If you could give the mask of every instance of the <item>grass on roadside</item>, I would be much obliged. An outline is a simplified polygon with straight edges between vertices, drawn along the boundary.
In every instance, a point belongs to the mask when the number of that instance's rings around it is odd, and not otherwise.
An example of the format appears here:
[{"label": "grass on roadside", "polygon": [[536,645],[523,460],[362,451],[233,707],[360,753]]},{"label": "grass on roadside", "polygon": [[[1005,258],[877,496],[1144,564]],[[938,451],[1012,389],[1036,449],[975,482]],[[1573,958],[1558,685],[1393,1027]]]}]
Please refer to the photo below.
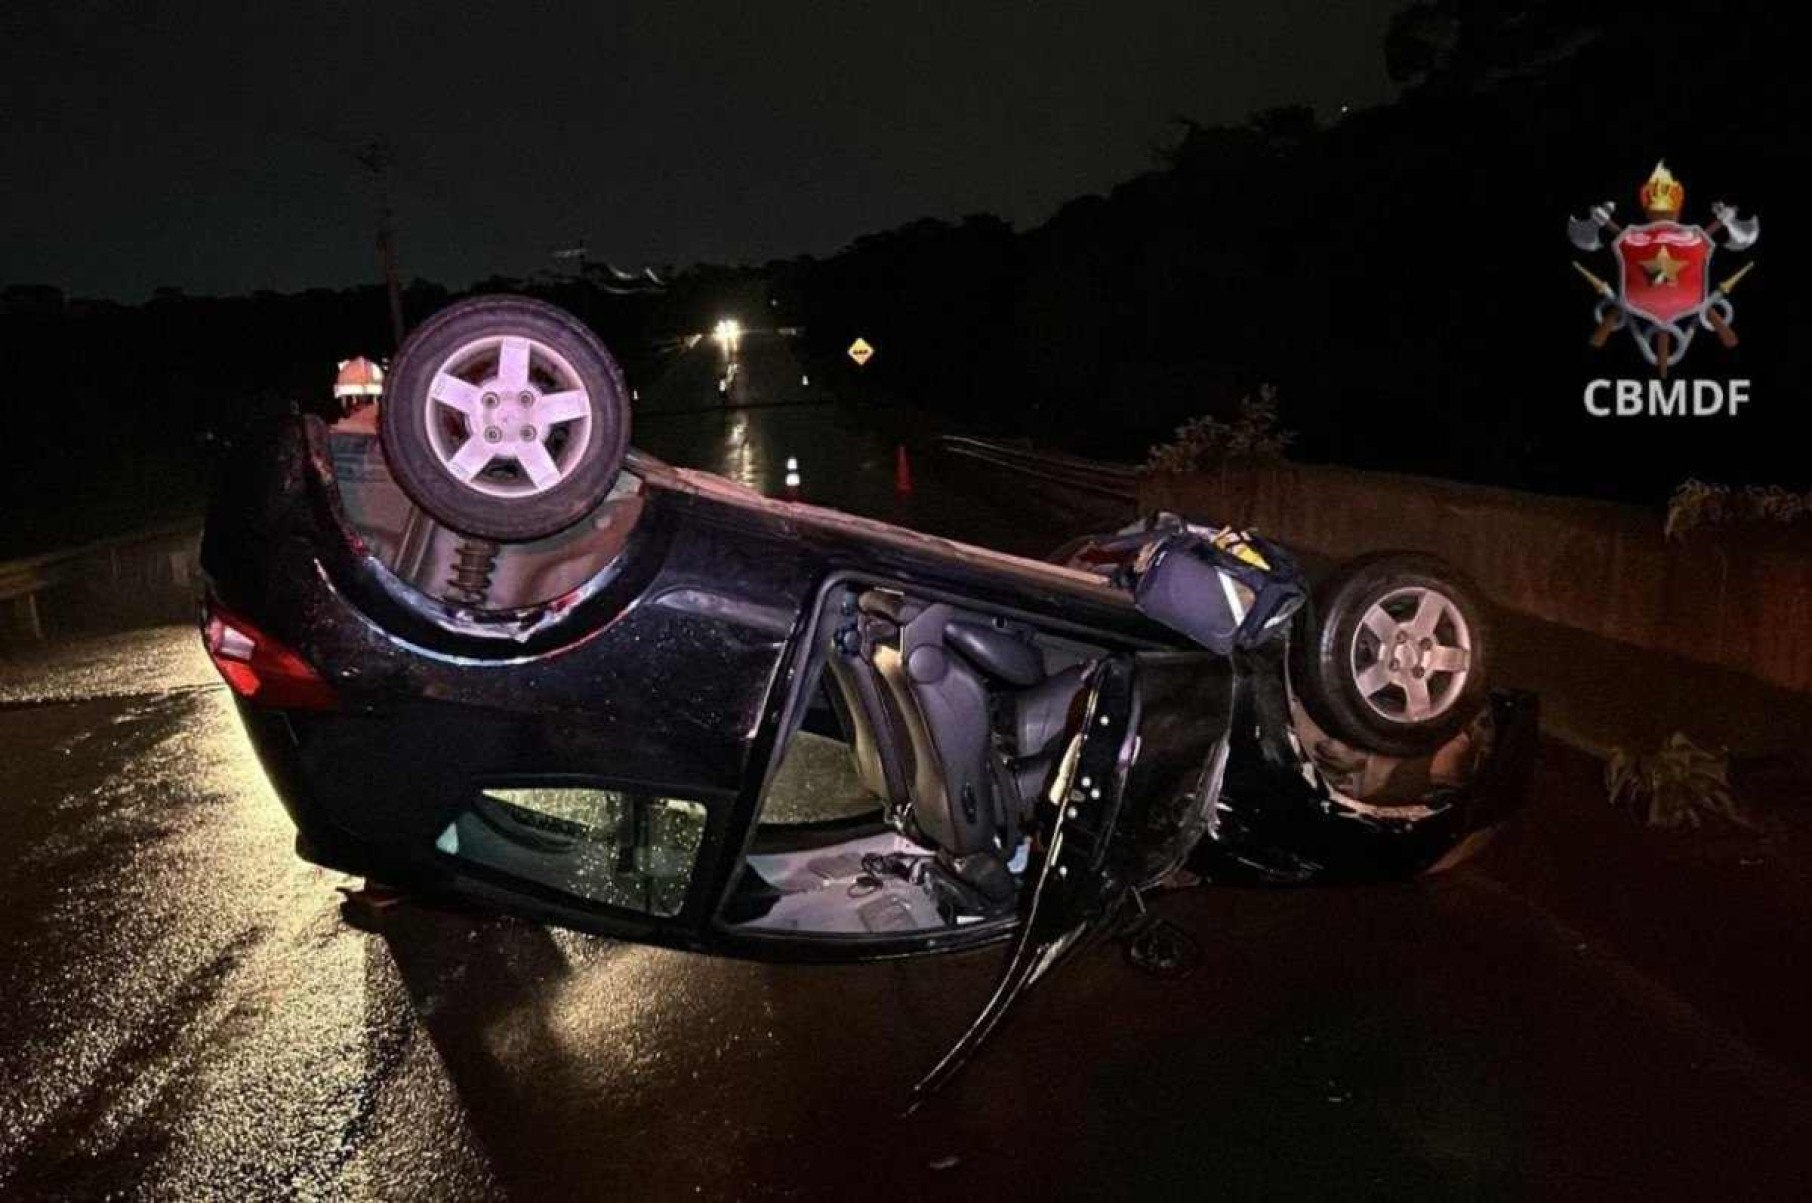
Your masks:
[{"label": "grass on roadside", "polygon": [[1724,750],[1713,752],[1697,746],[1683,732],[1675,732],[1654,753],[1632,753],[1622,748],[1614,748],[1605,766],[1605,787],[1611,804],[1631,811],[1647,825],[1662,828],[1697,828],[1709,817],[1751,829],[1755,826],[1743,813],[1730,784],[1729,753]]}]

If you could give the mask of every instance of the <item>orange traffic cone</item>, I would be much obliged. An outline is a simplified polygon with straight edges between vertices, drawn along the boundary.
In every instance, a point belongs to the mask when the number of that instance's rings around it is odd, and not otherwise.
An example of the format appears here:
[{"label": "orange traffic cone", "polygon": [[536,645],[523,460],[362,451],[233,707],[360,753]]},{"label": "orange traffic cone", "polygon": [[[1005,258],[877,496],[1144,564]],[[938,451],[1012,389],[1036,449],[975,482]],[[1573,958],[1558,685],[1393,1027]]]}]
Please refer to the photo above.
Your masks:
[{"label": "orange traffic cone", "polygon": [[896,446],[896,491],[902,494],[910,493],[914,490],[911,467],[906,447],[903,443]]}]

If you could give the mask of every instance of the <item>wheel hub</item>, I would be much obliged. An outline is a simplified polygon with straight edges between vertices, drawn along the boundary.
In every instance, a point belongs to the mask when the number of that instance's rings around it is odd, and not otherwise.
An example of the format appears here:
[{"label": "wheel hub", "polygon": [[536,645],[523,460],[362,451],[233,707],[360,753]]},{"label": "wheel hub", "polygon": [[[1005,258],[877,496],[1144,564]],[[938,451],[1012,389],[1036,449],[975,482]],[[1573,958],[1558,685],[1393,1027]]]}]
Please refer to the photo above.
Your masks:
[{"label": "wheel hub", "polygon": [[515,442],[534,441],[536,432],[532,423],[534,398],[539,394],[528,389],[520,392],[498,393],[498,402],[487,416],[488,425],[500,431],[503,436],[498,454],[511,455],[515,452],[511,445]]},{"label": "wheel hub", "polygon": [[1471,632],[1455,602],[1445,594],[1427,586],[1408,586],[1388,592],[1367,608],[1354,632],[1349,661],[1355,686],[1368,708],[1396,722],[1424,723],[1439,718],[1459,700],[1471,671]]},{"label": "wheel hub", "polygon": [[1389,666],[1392,672],[1400,676],[1412,674],[1418,676],[1425,674],[1433,647],[1433,641],[1427,638],[1413,639],[1403,632],[1399,632],[1395,639],[1390,653]]},{"label": "wheel hub", "polygon": [[500,497],[533,496],[559,485],[581,460],[591,437],[591,402],[582,379],[569,363],[550,347],[525,336],[506,335],[470,342],[444,359],[432,380],[425,419],[429,441],[443,469],[472,491]]}]

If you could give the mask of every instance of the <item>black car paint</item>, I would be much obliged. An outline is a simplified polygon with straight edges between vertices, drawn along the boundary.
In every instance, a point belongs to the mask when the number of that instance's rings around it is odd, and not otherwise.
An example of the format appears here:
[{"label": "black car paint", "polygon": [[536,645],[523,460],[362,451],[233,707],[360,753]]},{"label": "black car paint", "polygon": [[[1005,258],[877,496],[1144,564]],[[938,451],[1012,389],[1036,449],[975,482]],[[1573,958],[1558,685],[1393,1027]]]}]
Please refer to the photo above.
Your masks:
[{"label": "black car paint", "polygon": [[[399,581],[366,548],[341,511],[323,424],[304,417],[281,424],[266,451],[249,450],[226,465],[208,517],[202,559],[212,596],[299,652],[338,689],[343,709],[277,712],[241,702],[247,732],[298,827],[298,849],[312,861],[399,884],[460,895],[549,922],[643,941],[767,958],[850,959],[939,951],[1006,937],[1005,924],[888,938],[763,938],[713,923],[715,907],[732,885],[803,676],[803,652],[822,591],[842,576],[989,609],[1081,636],[1119,655],[1182,654],[1225,699],[1226,713],[1184,716],[1212,735],[1227,729],[1226,796],[1190,864],[1267,880],[1341,879],[1425,867],[1460,835],[1509,806],[1531,747],[1534,711],[1524,699],[1498,699],[1510,732],[1472,793],[1455,792],[1430,821],[1394,825],[1341,808],[1289,744],[1284,657],[1272,648],[1212,661],[1108,591],[1004,569],[943,551],[935,541],[812,521],[808,509],[747,504],[690,489],[658,461],[631,458],[647,496],[641,518],[617,560],[573,594],[519,612],[478,614],[427,597]],[[639,790],[705,804],[707,822],[687,900],[671,920],[603,909],[434,853],[434,836],[481,782],[524,776]],[[1142,793],[1154,759],[1099,801],[1080,799],[1076,847],[1087,852],[1065,906],[1077,914],[1107,910],[1152,862],[1174,857],[1179,827],[1159,817],[1177,802],[1175,766],[1165,790]]]}]

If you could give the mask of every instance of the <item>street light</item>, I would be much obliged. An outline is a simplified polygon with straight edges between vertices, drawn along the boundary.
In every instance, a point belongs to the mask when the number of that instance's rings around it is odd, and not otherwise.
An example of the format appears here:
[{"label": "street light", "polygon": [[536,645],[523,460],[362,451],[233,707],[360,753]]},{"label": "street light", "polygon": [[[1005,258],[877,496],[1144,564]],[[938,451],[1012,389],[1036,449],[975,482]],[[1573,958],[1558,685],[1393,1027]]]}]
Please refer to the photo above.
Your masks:
[{"label": "street light", "polygon": [[720,344],[726,356],[735,354],[738,349],[742,330],[740,322],[732,318],[725,318],[717,322],[714,328],[714,336]]}]

